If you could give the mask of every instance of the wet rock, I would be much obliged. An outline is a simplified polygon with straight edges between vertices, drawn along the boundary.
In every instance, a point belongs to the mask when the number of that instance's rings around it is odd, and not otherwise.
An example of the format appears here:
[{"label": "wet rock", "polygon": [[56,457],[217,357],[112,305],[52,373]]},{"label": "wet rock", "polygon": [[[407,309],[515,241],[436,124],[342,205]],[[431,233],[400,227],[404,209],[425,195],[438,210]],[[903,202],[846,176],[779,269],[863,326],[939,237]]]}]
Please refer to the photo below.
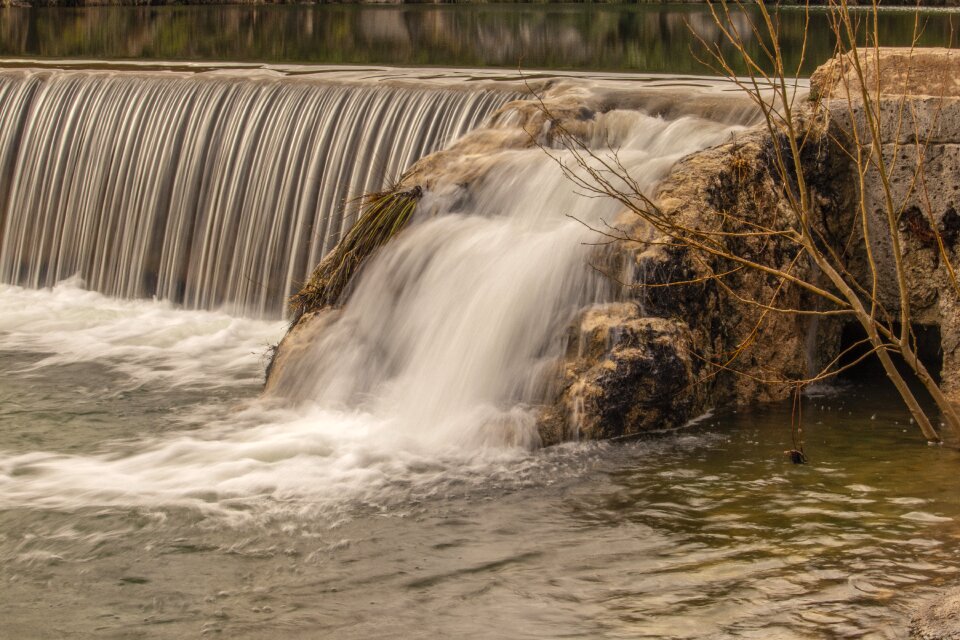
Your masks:
[{"label": "wet rock", "polygon": [[[816,310],[819,302],[797,286],[784,286],[776,278],[752,269],[739,270],[719,258],[694,255],[652,232],[638,217],[627,212],[615,221],[620,240],[599,250],[596,261],[623,280],[616,302],[584,308],[569,331],[567,353],[555,368],[555,381],[539,412],[541,439],[545,445],[571,439],[619,438],[681,425],[708,409],[784,399],[794,387],[788,382],[805,376],[837,355],[840,321],[787,313],[769,313],[749,302],[776,299],[782,308]],[[960,403],[960,288],[950,265],[960,265],[960,54],[946,50],[920,51],[884,50],[878,62],[864,61],[868,81],[881,77],[881,151],[890,168],[890,192],[904,212],[896,221],[915,321],[940,329],[945,391]],[[681,159],[662,183],[656,198],[664,215],[682,225],[717,233],[734,253],[805,278],[817,278],[809,259],[798,260],[797,245],[776,236],[734,235],[753,226],[783,230],[791,218],[781,182],[770,161],[789,140],[771,138],[764,124],[741,132],[730,142]],[[817,71],[811,82],[815,99],[801,116],[807,141],[802,157],[815,226],[824,242],[843,248],[847,267],[863,282],[869,281],[858,213],[859,179],[847,155],[832,142],[865,133],[864,113],[850,84],[849,67],[834,61]],[[432,176],[457,174],[457,185],[481,179],[488,168],[487,152],[493,143],[504,148],[526,148],[536,143],[550,147],[558,121],[575,134],[597,114],[617,103],[611,99],[587,105],[574,93],[556,103],[550,117],[532,102],[516,112],[527,127],[480,130],[444,151],[421,160],[410,175],[430,189]],[[898,307],[891,243],[875,232],[871,246],[880,263],[882,300],[890,313]],[[315,328],[286,338],[270,378],[296,379],[296,358],[284,363],[283,350],[299,350],[326,324],[321,314],[305,318]],[[862,188],[872,230],[882,229],[885,185],[876,172],[867,173]],[[917,159],[924,160],[924,181],[917,181]]]},{"label": "wet rock", "polygon": [[553,444],[561,440],[598,439],[626,437],[647,431],[667,429],[687,422],[698,411],[703,412],[702,398],[696,387],[697,366],[692,357],[690,334],[684,323],[674,320],[644,316],[637,303],[625,302],[597,305],[589,308],[581,314],[580,322],[571,332],[560,402],[564,410],[553,412],[541,422],[541,439],[546,444]]},{"label": "wet rock", "polygon": [[268,395],[283,397],[297,397],[299,390],[310,384],[311,358],[311,345],[320,340],[340,313],[339,309],[328,308],[305,313],[292,325],[280,343],[275,349],[267,370],[264,393]]}]

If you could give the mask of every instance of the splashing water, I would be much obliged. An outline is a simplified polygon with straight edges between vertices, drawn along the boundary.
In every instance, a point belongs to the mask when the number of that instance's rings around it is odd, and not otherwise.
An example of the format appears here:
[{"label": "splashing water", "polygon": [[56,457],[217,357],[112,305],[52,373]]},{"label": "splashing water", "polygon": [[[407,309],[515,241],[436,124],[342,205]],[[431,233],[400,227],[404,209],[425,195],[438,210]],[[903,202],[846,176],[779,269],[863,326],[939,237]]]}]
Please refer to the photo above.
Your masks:
[{"label": "splashing water", "polygon": [[[565,150],[554,150],[554,159],[538,148],[500,150],[495,143],[483,152],[481,177],[466,185],[454,171],[437,177],[435,188],[424,198],[416,224],[378,254],[365,269],[346,306],[285,377],[276,394],[283,400],[257,402],[220,415],[204,415],[204,429],[149,439],[129,455],[77,456],[36,452],[0,457],[0,503],[57,506],[88,504],[190,504],[215,512],[239,498],[282,505],[297,496],[309,496],[313,506],[352,500],[376,501],[400,486],[433,486],[434,482],[485,478],[500,466],[536,464],[528,452],[537,445],[537,411],[548,399],[550,378],[563,351],[565,330],[581,306],[610,296],[607,283],[589,265],[596,235],[583,224],[597,225],[619,214],[615,202],[578,195],[555,161],[569,159]],[[699,148],[725,140],[739,126],[690,115],[668,119],[633,110],[613,110],[597,116],[588,136],[601,152],[608,143],[619,149],[619,158],[645,188],[653,188],[678,158]],[[131,320],[94,320],[89,328],[74,327],[71,339],[90,340],[82,347],[72,347],[54,331],[43,333],[35,348],[57,352],[32,366],[53,366],[69,357],[96,357],[116,349],[125,366],[153,358],[173,384],[199,372],[179,369],[163,336],[177,330],[144,331],[113,341],[103,339]],[[275,335],[275,326],[237,322],[220,332],[258,330]],[[185,350],[210,348],[220,334],[213,332],[195,348],[185,336]],[[164,316],[159,303],[143,303],[137,313]],[[229,370],[233,361],[226,355],[211,360],[211,369]],[[31,296],[25,290],[9,289],[5,295]],[[199,316],[219,323],[224,316]]]}]

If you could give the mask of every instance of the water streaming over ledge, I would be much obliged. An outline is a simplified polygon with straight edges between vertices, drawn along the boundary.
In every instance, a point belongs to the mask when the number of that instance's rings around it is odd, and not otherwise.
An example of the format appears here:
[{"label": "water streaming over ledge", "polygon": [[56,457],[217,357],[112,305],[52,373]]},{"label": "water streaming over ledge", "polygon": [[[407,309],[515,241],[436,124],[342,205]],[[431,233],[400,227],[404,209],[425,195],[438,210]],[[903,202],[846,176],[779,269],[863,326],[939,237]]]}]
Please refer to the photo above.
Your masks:
[{"label": "water streaming over ledge", "polygon": [[280,317],[285,300],[351,224],[356,212],[355,195],[382,188],[420,157],[441,148],[473,128],[517,94],[510,91],[300,79],[267,73],[172,73],[26,69],[0,71],[0,281],[37,289],[79,274],[87,287],[108,295],[132,298],[155,296],[201,310],[223,308],[248,315]]},{"label": "water streaming over ledge", "polygon": [[[258,402],[262,346],[281,337],[284,322],[239,317],[220,311],[184,309],[167,301],[125,300],[85,290],[75,278],[43,290],[0,284],[0,529],[0,599],[5,632],[12,637],[61,636],[63,628],[85,636],[197,637],[217,633],[229,638],[383,636],[385,619],[395,637],[680,637],[691,638],[902,637],[909,601],[960,574],[955,550],[960,507],[952,487],[958,456],[952,449],[917,447],[905,414],[880,394],[845,393],[806,401],[811,464],[792,466],[781,453],[790,443],[790,405],[711,419],[675,438],[621,445],[566,445],[534,453],[502,438],[500,428],[514,420],[522,430],[537,394],[537,369],[555,353],[557,329],[573,308],[597,294],[584,267],[586,228],[565,216],[569,211],[589,220],[612,213],[605,204],[579,199],[540,150],[492,147],[477,156],[487,170],[467,188],[454,179],[422,201],[431,212],[375,259],[313,360],[320,368],[292,393],[308,400],[298,407]],[[594,142],[616,140],[632,170],[653,185],[683,152],[723,139],[740,117],[711,117],[683,95],[684,112],[662,117],[663,108],[612,109],[596,116]],[[508,134],[510,117],[493,134]]]},{"label": "water streaming over ledge", "polygon": [[[273,389],[277,394],[215,419],[201,418],[199,430],[147,438],[128,455],[66,455],[56,451],[32,450],[22,455],[0,453],[0,507],[25,504],[71,507],[82,505],[189,505],[211,513],[231,515],[227,503],[245,503],[254,511],[281,509],[304,498],[323,511],[405,484],[410,486],[523,457],[538,444],[537,413],[550,403],[550,388],[566,344],[567,327],[585,304],[610,299],[610,283],[590,268],[595,228],[620,213],[618,202],[581,195],[556,162],[572,160],[572,153],[555,146],[549,153],[531,142],[523,108],[509,109],[490,126],[464,136],[456,151],[431,159],[431,180],[413,225],[375,255],[365,267],[343,309],[329,314],[322,336],[304,349]],[[130,372],[134,387],[171,385],[191,374],[190,388],[235,387],[217,371],[187,365],[194,350],[199,360],[212,350],[226,353],[236,341],[248,345],[255,330],[276,341],[275,326],[228,322],[226,314],[172,309],[160,302],[131,301],[118,306],[101,294],[80,295],[73,279],[42,296],[23,288],[0,289],[0,300],[36,300],[31,306],[60,310],[35,313],[34,321],[13,329],[5,344],[23,344],[53,355],[21,366],[32,374],[58,363],[75,368],[86,362]],[[672,94],[617,86],[618,94],[594,80],[557,82],[548,99],[575,106],[588,144],[602,153],[611,144],[643,190],[653,189],[682,155],[725,140],[756,115],[739,100],[718,110],[713,88],[681,88],[685,108],[666,116],[660,114]],[[104,253],[117,250],[102,236]],[[60,321],[63,315],[76,316],[76,323]],[[281,171],[264,163],[263,172]],[[116,323],[117,313],[130,319]]]},{"label": "water streaming over ledge", "polygon": [[[389,441],[399,436],[413,449],[430,452],[452,448],[464,451],[513,446],[529,449],[539,445],[538,412],[551,403],[570,327],[583,307],[612,299],[611,281],[590,267],[604,238],[593,231],[615,221],[623,206],[611,198],[589,197],[558,166],[558,161],[577,171],[575,154],[559,145],[548,153],[538,146],[502,149],[498,133],[507,138],[524,125],[505,115],[486,141],[474,143],[480,177],[464,181],[459,165],[437,173],[437,182],[419,206],[429,214],[376,255],[365,268],[343,310],[324,324],[322,333],[274,372],[269,389],[287,400],[361,412],[374,418],[371,439]],[[742,124],[687,114],[669,119],[638,109],[616,108],[592,115],[584,124],[584,140],[598,154],[608,153],[607,145],[618,150],[617,158],[644,192],[651,192],[676,161],[691,152],[726,141]],[[739,117],[754,117],[747,109]]]}]

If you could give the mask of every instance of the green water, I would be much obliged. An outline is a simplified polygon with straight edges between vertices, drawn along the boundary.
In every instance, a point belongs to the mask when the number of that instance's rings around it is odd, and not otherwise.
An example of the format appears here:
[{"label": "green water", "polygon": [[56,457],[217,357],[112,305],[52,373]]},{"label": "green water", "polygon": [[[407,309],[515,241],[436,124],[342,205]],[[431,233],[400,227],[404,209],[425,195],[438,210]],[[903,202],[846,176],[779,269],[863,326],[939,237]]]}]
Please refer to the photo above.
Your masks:
[{"label": "green water", "polygon": [[[704,5],[658,5],[622,6],[579,5],[333,6],[232,6],[110,7],[0,10],[0,55],[16,57],[88,58],[273,62],[327,64],[364,64],[607,70],[653,73],[711,73],[690,54],[698,48],[688,25],[710,43],[721,37]],[[921,17],[923,28],[919,44],[926,46],[950,46],[954,40],[952,33],[960,24],[960,14],[943,11],[927,11]],[[805,19],[802,10],[787,8],[779,13],[783,47],[791,68],[799,65]],[[805,74],[830,56],[834,44],[824,12],[813,12]],[[886,45],[908,45],[914,32],[914,17],[911,11],[891,10],[882,13],[881,38]],[[759,42],[750,42],[751,54],[760,54]]]}]

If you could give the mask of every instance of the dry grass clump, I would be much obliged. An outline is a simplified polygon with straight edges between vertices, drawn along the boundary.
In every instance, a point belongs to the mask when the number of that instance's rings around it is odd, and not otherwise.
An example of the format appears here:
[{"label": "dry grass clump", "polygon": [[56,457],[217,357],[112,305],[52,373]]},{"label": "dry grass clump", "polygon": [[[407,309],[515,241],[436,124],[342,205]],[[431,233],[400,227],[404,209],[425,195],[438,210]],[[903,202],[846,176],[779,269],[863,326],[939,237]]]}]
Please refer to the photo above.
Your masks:
[{"label": "dry grass clump", "polygon": [[305,313],[325,307],[336,306],[342,302],[349,285],[364,263],[371,255],[407,226],[413,217],[423,191],[418,185],[406,190],[393,190],[365,195],[358,220],[343,239],[327,254],[313,272],[309,280],[298,293],[291,297],[289,303],[292,310],[294,323]]}]

